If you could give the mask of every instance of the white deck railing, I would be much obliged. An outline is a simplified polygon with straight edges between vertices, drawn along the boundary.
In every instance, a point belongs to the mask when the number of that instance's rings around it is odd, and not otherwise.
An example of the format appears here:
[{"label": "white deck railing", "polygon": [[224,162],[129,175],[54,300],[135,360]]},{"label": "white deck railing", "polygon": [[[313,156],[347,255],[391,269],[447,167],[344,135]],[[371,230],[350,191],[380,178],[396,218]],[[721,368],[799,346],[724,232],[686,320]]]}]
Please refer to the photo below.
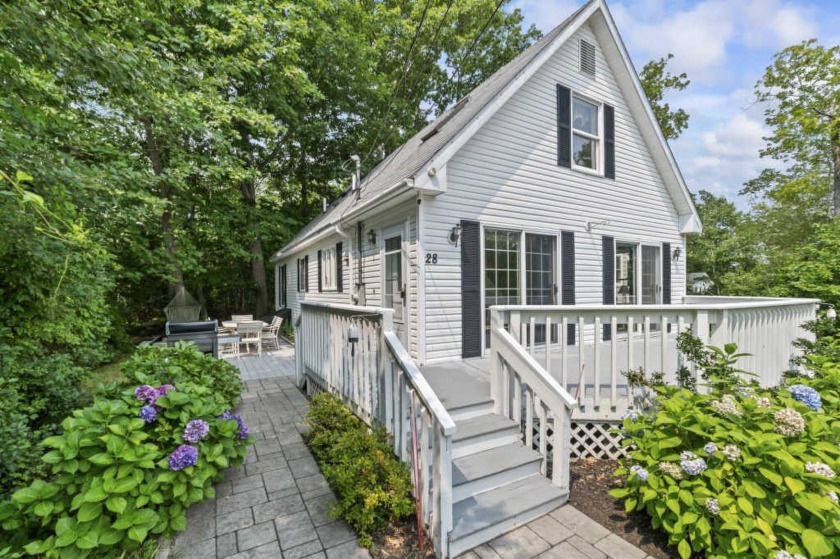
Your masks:
[{"label": "white deck railing", "polygon": [[569,394],[526,350],[512,334],[505,330],[499,311],[494,308],[491,312],[491,393],[495,406],[495,412],[517,422],[526,448],[537,450],[542,457],[541,473],[551,478],[554,484],[568,491],[570,487],[570,466],[571,414],[577,403]]},{"label": "white deck railing", "polygon": [[[448,541],[452,526],[452,438],[455,431],[455,423],[416,366],[393,330],[393,310],[316,302],[301,302],[301,322],[296,333],[297,379],[300,387],[305,380],[310,391],[313,385],[337,395],[367,424],[384,426],[392,437],[394,453],[407,463],[411,461],[412,419],[416,422],[419,479],[413,480],[421,500],[424,523],[430,530],[439,557],[448,557]],[[351,325],[358,332],[358,341],[352,344],[348,338]]]},{"label": "white deck railing", "polygon": [[[496,306],[490,310],[500,329],[506,330],[546,373],[572,394],[579,406],[574,415],[576,420],[614,420],[633,406],[633,394],[621,372],[641,367],[648,373],[660,370],[668,381],[675,382],[675,372],[682,363],[676,348],[676,335],[688,329],[705,343],[722,347],[726,343],[735,342],[740,352],[752,354],[738,361],[737,367],[756,374],[756,379],[765,387],[778,384],[796,352],[792,344],[797,338],[808,336],[800,325],[815,318],[817,300],[797,299],[729,297],[686,297],[684,304],[671,305]],[[507,344],[491,326],[491,355],[498,353],[493,344]],[[605,326],[611,335],[604,336]]]}]

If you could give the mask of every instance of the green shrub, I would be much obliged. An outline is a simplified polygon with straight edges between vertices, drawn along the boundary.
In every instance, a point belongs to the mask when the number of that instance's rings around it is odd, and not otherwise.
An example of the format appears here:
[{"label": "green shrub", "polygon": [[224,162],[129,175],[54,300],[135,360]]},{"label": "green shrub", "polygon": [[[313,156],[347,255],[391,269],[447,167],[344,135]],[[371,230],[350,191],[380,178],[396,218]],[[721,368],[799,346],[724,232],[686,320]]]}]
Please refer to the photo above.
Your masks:
[{"label": "green shrub", "polygon": [[[840,555],[840,505],[836,504],[840,487],[834,474],[840,466],[840,409],[838,405],[839,367],[818,373],[814,379],[797,379],[797,386],[766,391],[738,380],[731,357],[737,348],[729,346],[723,351],[717,350],[708,377],[715,387],[710,394],[698,394],[686,389],[659,386],[655,407],[651,414],[623,420],[624,445],[630,448],[630,456],[615,475],[628,476],[622,487],[612,491],[613,496],[624,499],[626,510],[646,511],[655,527],[666,531],[684,559],[696,551],[712,558],[774,557],[780,550],[819,558]],[[821,407],[803,386],[810,383],[822,396]]]},{"label": "green shrub", "polygon": [[[4,548],[52,557],[84,557],[92,555],[116,555],[118,550],[136,549],[152,534],[169,535],[186,527],[185,511],[192,504],[214,496],[213,483],[227,467],[243,462],[246,447],[252,440],[236,417],[230,416],[211,388],[182,380],[164,392],[149,386],[126,391],[117,399],[97,399],[92,406],[75,412],[62,423],[63,433],[46,439],[43,444],[49,451],[42,457],[52,474],[47,481],[38,480],[14,493],[12,499],[0,505],[0,523],[4,532],[0,539],[0,553]],[[188,433],[185,426],[196,420],[202,421]],[[190,454],[197,451],[196,464],[190,465]]]},{"label": "green shrub", "polygon": [[224,360],[214,358],[199,351],[194,344],[180,342],[173,346],[140,346],[131,357],[123,364],[122,373],[132,384],[176,384],[185,380],[210,388],[216,397],[229,408],[234,408],[244,387],[237,368]]},{"label": "green shrub", "polygon": [[324,393],[313,397],[308,415],[308,422],[312,429],[307,435],[307,441],[314,454],[323,474],[338,497],[338,501],[330,513],[347,521],[359,533],[361,544],[369,547],[372,543],[371,535],[388,523],[411,515],[414,510],[411,479],[408,468],[392,452],[387,432],[382,428],[371,430],[334,396]]}]

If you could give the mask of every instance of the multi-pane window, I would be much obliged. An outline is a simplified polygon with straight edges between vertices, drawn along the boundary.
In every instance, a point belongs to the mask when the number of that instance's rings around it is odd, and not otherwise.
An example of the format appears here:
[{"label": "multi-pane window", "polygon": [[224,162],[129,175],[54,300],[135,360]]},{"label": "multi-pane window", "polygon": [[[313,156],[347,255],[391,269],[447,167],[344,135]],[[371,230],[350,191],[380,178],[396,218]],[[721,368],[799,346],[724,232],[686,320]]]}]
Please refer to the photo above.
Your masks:
[{"label": "multi-pane window", "polygon": [[578,97],[573,97],[572,106],[572,160],[575,166],[594,170],[598,170],[599,166],[600,140],[599,119],[599,105],[593,103]]},{"label": "multi-pane window", "polygon": [[337,264],[336,259],[337,257],[335,248],[322,250],[321,259],[321,276],[322,288],[325,290],[333,290],[337,289]]},{"label": "multi-pane window", "polygon": [[517,231],[510,231],[486,229],[484,253],[485,259],[485,308],[486,312],[485,321],[487,340],[489,345],[490,320],[489,307],[495,305],[501,305],[520,304],[520,243],[521,233]]}]

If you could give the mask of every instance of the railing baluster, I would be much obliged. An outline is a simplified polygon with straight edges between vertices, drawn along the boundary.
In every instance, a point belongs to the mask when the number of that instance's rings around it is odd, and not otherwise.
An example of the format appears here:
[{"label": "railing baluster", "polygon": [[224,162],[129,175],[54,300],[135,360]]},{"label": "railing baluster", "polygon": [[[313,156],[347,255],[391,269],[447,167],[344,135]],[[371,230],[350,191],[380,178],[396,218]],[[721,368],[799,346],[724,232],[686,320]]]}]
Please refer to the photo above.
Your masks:
[{"label": "railing baluster", "polygon": [[547,453],[547,436],[548,429],[546,409],[542,401],[538,396],[534,399],[537,406],[539,425],[539,452],[542,458],[541,467],[540,472],[541,470],[542,475],[546,475],[548,458]]},{"label": "railing baluster", "polygon": [[617,391],[618,369],[617,355],[618,351],[617,345],[618,341],[617,322],[617,318],[615,314],[611,314],[610,320],[611,336],[610,342],[611,364],[610,372],[611,382],[611,407],[614,408],[617,406]]},{"label": "railing baluster", "polygon": [[577,321],[577,326],[576,331],[578,355],[578,383],[580,394],[579,402],[586,406],[586,387],[585,348],[584,317],[579,315]]},{"label": "railing baluster", "polygon": [[552,327],[552,320],[550,315],[546,315],[545,320],[546,339],[545,340],[545,369],[548,375],[551,376],[551,354],[552,334],[553,336]]},{"label": "railing baluster", "polygon": [[666,364],[667,342],[667,339],[669,320],[667,316],[663,314],[660,317],[660,361],[661,371],[664,375],[667,371]]},{"label": "railing baluster", "polygon": [[568,389],[568,374],[567,351],[568,341],[567,337],[568,329],[568,317],[564,314],[561,320],[562,325],[561,330],[559,333],[559,337],[561,346],[561,357],[560,361],[561,379],[561,384],[564,389]]},{"label": "railing baluster", "polygon": [[645,374],[650,374],[651,370],[650,363],[650,332],[651,324],[650,317],[647,313],[644,316],[644,345],[643,352],[644,358],[643,363]]},{"label": "railing baluster", "polygon": [[526,414],[525,423],[525,445],[529,450],[533,450],[533,412],[534,402],[533,391],[530,387],[526,385],[525,398],[525,410]]},{"label": "railing baluster", "polygon": [[512,415],[511,419],[518,424],[521,422],[521,407],[522,403],[521,400],[522,392],[521,379],[519,375],[515,374],[513,376],[513,390],[514,390],[512,406],[513,406]]},{"label": "railing baluster", "polygon": [[[627,351],[627,367],[628,371],[633,371],[634,343],[634,318],[632,315],[628,315],[627,322],[627,338],[628,342]],[[633,389],[629,382],[627,384],[627,402],[628,406],[633,406]]]},{"label": "railing baluster", "polygon": [[593,367],[592,365],[594,379],[593,398],[594,408],[599,410],[601,401],[600,365],[600,344],[602,336],[601,320],[601,316],[596,316],[594,320],[593,358]]},{"label": "railing baluster", "polygon": [[535,348],[536,342],[535,338],[536,324],[536,317],[532,315],[529,321],[529,340],[530,352],[532,356],[535,356]]}]

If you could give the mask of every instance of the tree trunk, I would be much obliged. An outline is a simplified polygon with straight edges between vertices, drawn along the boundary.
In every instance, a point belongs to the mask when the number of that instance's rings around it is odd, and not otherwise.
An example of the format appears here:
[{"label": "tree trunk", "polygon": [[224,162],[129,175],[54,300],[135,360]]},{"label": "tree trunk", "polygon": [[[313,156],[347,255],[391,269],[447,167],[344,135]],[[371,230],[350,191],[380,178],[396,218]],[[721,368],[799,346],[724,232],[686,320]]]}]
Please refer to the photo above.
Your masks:
[{"label": "tree trunk", "polygon": [[256,215],[256,183],[254,179],[247,179],[240,182],[240,188],[246,208],[246,214],[247,228],[252,232],[252,240],[249,250],[250,254],[252,279],[256,290],[256,307],[255,312],[256,316],[262,316],[266,314],[268,309],[268,299],[263,252],[259,232],[259,225]]},{"label": "tree trunk", "polygon": [[305,176],[301,174],[299,177],[301,197],[300,206],[300,214],[304,223],[308,221],[309,216],[308,195],[309,190],[308,186],[308,182]]},{"label": "tree trunk", "polygon": [[161,218],[161,233],[164,243],[164,247],[167,260],[172,267],[174,282],[167,278],[167,285],[170,297],[174,296],[178,289],[184,285],[183,271],[177,258],[175,241],[172,223],[172,214],[169,203],[171,199],[172,191],[171,185],[166,178],[162,178],[164,173],[163,158],[154,133],[154,128],[151,120],[145,118],[144,123],[146,145],[149,159],[154,173],[159,178],[159,197],[166,202]]}]

